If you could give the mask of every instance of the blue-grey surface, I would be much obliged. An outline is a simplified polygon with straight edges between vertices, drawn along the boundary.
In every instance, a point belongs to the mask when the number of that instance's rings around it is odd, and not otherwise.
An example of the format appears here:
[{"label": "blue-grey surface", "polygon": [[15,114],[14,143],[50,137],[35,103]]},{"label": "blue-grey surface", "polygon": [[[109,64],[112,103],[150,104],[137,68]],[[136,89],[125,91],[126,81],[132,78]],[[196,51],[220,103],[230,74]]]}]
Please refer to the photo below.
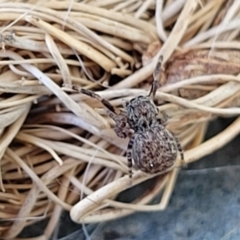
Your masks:
[{"label": "blue-grey surface", "polygon": [[[240,190],[239,185],[240,177],[239,173],[240,167],[229,167],[216,170],[202,171],[183,171],[179,176],[177,184],[169,206],[164,212],[142,213],[138,213],[128,217],[105,224],[101,229],[93,235],[92,239],[106,240],[121,239],[135,239],[144,240],[146,239],[177,240],[192,239],[197,240],[229,239],[240,239],[239,235],[240,223]],[[232,233],[231,237],[226,235],[239,224],[237,231]]]},{"label": "blue-grey surface", "polygon": [[[221,167],[216,169],[183,171],[180,173],[175,190],[168,207],[164,212],[138,213],[127,217],[98,225],[91,235],[91,240],[144,240],[148,239],[157,240],[183,240],[187,239],[198,240],[207,240],[222,239],[226,240],[235,239],[240,239],[240,190],[239,186],[240,176],[240,166],[231,166],[229,167]],[[81,231],[71,239],[85,239]],[[70,239],[70,237],[64,239]]]},{"label": "blue-grey surface", "polygon": [[[166,210],[162,212],[151,212],[137,213],[127,217],[97,225],[90,225],[86,226],[92,240],[177,240],[189,239],[194,240],[231,240],[240,240],[240,189],[239,185],[240,181],[240,135],[237,138],[220,150],[191,165],[181,171],[178,177],[174,191],[169,204]],[[60,236],[62,237],[68,233],[78,231],[64,238],[66,240],[80,240],[85,239],[81,225],[77,225],[70,222],[65,216],[60,227]],[[216,134],[221,129],[225,128],[232,120],[221,119],[211,124],[208,132],[206,138]]]}]

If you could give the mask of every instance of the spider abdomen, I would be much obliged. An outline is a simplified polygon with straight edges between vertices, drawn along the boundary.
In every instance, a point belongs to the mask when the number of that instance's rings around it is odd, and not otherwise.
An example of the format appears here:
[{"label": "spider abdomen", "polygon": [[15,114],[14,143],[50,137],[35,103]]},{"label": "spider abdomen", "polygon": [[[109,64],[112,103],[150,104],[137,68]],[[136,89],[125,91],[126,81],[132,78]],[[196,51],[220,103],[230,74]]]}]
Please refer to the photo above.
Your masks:
[{"label": "spider abdomen", "polygon": [[178,148],[177,143],[174,137],[170,131],[169,131],[163,126],[159,124],[150,129],[148,129],[144,132],[139,133],[135,133],[132,151],[132,157],[137,167],[141,170],[147,173],[158,173],[168,171],[174,164],[177,158]]}]

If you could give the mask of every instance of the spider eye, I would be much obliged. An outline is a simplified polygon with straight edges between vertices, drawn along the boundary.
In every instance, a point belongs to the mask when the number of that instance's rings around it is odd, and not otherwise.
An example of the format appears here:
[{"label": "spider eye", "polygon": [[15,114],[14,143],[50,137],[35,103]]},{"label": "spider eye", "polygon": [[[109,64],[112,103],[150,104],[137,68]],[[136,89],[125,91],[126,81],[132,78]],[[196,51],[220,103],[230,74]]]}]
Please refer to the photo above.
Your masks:
[{"label": "spider eye", "polygon": [[125,105],[127,108],[129,104],[129,102],[126,102]]},{"label": "spider eye", "polygon": [[142,127],[145,128],[147,127],[147,125],[145,121],[142,123]]}]

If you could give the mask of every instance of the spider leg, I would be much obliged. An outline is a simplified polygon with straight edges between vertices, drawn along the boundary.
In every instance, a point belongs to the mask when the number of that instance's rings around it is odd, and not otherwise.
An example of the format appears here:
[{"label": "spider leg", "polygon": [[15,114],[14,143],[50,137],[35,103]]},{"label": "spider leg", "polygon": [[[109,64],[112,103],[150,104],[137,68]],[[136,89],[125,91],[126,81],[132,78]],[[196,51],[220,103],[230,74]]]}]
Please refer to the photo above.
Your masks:
[{"label": "spider leg", "polygon": [[180,154],[181,160],[183,165],[185,165],[184,156],[183,150],[179,141],[177,137],[175,136],[174,136],[176,141],[178,150]]},{"label": "spider leg", "polygon": [[109,111],[117,115],[121,113],[117,110],[119,109],[114,108],[111,104],[111,103],[101,97],[97,94],[90,90],[85,89],[76,87],[77,86],[73,86],[73,89],[78,91],[84,94],[96,99],[102,103]]},{"label": "spider leg", "polygon": [[78,91],[84,94],[96,99],[102,103],[105,107],[110,118],[112,118],[116,123],[114,129],[118,137],[123,138],[125,138],[131,135],[131,131],[130,126],[129,126],[127,117],[124,111],[121,110],[116,108],[108,101],[102,98],[102,97],[90,90],[79,88],[77,86],[73,86],[73,89]]},{"label": "spider leg", "polygon": [[163,59],[163,56],[161,55],[158,60],[157,64],[153,73],[153,81],[150,92],[149,92],[148,96],[153,98],[154,100],[156,93],[156,92],[159,86],[159,81],[161,70],[162,63]]},{"label": "spider leg", "polygon": [[132,176],[132,173],[133,175],[132,170],[132,149],[134,141],[134,134],[130,139],[128,143],[127,149],[127,153],[126,156],[127,154],[128,166],[129,171],[128,175],[129,173],[129,177],[131,180]]}]

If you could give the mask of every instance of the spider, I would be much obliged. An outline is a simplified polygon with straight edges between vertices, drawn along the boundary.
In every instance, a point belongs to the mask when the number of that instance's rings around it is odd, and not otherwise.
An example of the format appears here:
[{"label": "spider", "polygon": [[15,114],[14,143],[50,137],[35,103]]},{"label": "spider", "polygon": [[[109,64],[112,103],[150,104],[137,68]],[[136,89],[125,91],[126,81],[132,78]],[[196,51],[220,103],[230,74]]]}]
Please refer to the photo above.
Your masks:
[{"label": "spider", "polygon": [[107,101],[92,91],[84,89],[80,89],[73,85],[73,89],[98,100],[104,105],[110,118],[111,118],[116,122],[114,129],[117,136],[121,138],[125,138],[129,137],[130,139],[128,143],[126,156],[127,156],[129,172],[129,177],[132,178],[132,159],[138,168],[143,172],[152,174],[159,173],[164,173],[172,169],[176,161],[178,152],[180,153],[181,160],[184,161],[184,156],[182,148],[178,140],[169,130],[165,128],[166,121],[158,117],[158,110],[154,102],[154,100],[158,86],[158,78],[160,74],[161,65],[163,58],[161,55],[153,74],[153,81],[150,92],[147,96],[137,96],[126,103],[125,110],[121,110],[114,107]]}]

